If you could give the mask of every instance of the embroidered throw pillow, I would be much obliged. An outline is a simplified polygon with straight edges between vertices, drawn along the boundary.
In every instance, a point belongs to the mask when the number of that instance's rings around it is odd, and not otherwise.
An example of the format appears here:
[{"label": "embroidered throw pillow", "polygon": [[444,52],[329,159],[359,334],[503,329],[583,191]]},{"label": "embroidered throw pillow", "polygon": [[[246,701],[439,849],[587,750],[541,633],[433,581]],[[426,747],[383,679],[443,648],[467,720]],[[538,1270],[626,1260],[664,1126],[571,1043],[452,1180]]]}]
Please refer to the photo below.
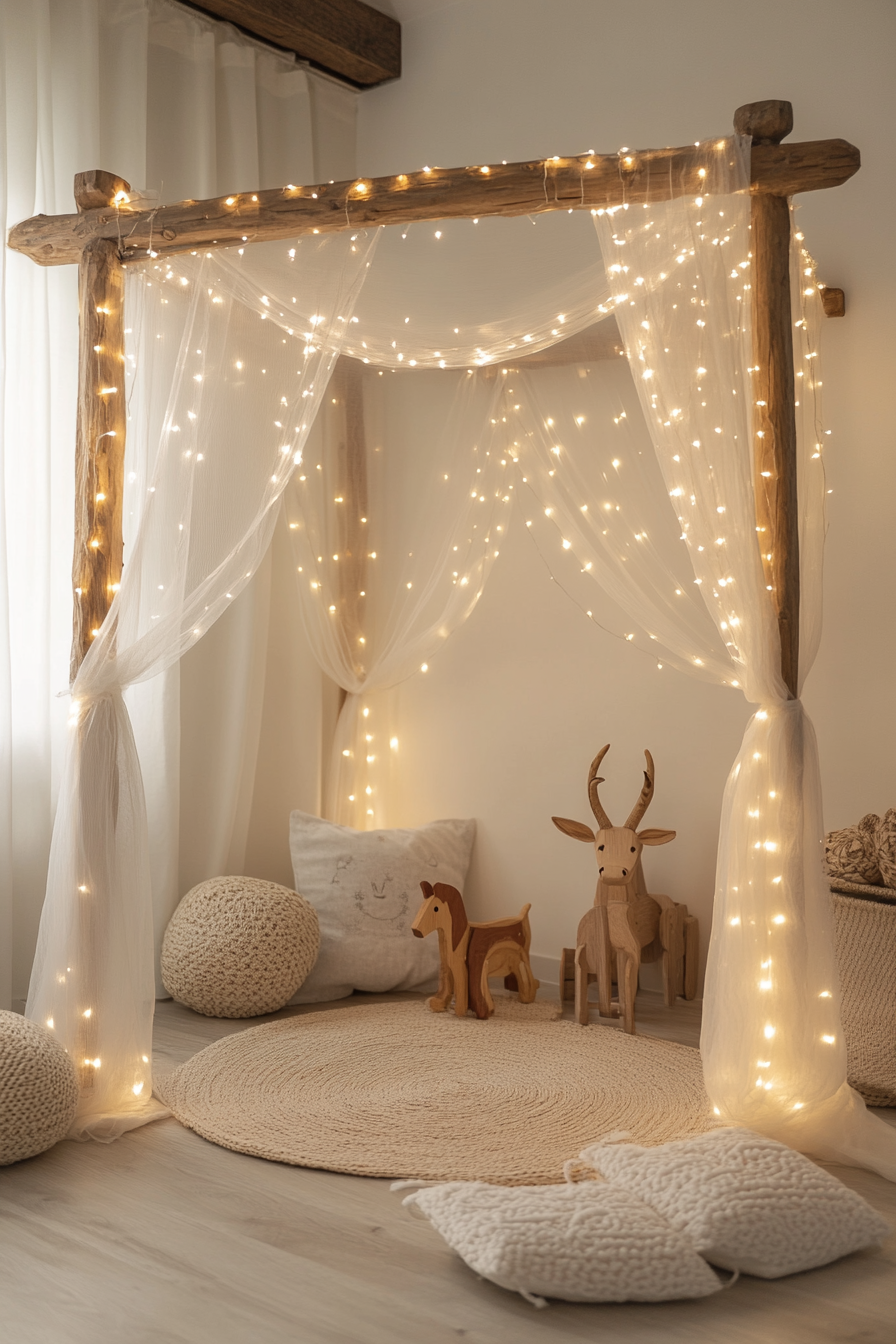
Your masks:
[{"label": "embroidered throw pillow", "polygon": [[474,820],[441,820],[413,829],[359,831],[296,811],[290,815],[290,845],[296,888],[317,909],[321,942],[317,963],[292,1002],[322,1002],[349,996],[355,989],[371,992],[398,990],[432,991],[437,987],[439,964],[438,938],[420,938],[414,937],[410,927],[422,900],[420,881],[444,882],[463,890],[475,835]]},{"label": "embroidered throw pillow", "polygon": [[649,1148],[631,1144],[599,1144],[584,1150],[580,1157],[609,1180],[642,1199],[680,1231],[688,1234],[696,1250],[714,1265],[766,1278],[775,1278],[820,1266],[860,1249],[877,1244],[890,1234],[889,1226],[864,1199],[801,1154],[773,1140],[743,1128],[721,1128],[693,1138]]},{"label": "embroidered throw pillow", "polygon": [[867,814],[857,825],[828,833],[825,838],[825,869],[829,876],[860,884],[880,885],[882,881],[877,852],[879,818],[873,814]]},{"label": "embroidered throw pillow", "polygon": [[708,1296],[724,1285],[683,1234],[629,1191],[589,1179],[581,1183],[550,1186],[503,1187],[479,1182],[450,1182],[422,1189],[404,1199],[404,1205],[416,1206],[474,1272],[500,1286],[519,1293],[540,1307],[548,1297],[591,1302],[655,1301]]}]

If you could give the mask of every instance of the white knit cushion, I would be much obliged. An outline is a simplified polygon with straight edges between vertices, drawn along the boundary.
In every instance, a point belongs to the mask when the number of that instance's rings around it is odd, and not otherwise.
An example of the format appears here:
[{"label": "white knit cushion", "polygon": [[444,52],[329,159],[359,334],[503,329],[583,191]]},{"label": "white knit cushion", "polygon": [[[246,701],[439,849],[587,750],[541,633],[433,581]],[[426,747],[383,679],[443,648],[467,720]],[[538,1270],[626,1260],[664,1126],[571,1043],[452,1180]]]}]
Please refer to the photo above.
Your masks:
[{"label": "white knit cushion", "polygon": [[296,884],[316,908],[320,922],[321,946],[319,961],[296,997],[295,1002],[329,1001],[350,995],[353,991],[433,990],[437,983],[439,961],[438,938],[434,935],[421,940],[413,935],[410,927],[422,900],[420,880],[447,883],[463,891],[475,833],[474,820],[441,820],[413,829],[358,831],[296,811],[290,816],[290,845]]},{"label": "white knit cushion", "polygon": [[316,961],[320,940],[316,911],[304,897],[275,883],[247,877],[221,877],[198,884],[181,901],[166,929],[161,956],[162,983],[174,999],[205,1015],[226,1018],[245,1018],[274,1012],[285,1005],[303,982]]},{"label": "white knit cushion", "polygon": [[6,1165],[44,1152],[65,1136],[74,1118],[78,1100],[78,1087],[75,1067],[69,1055],[50,1030],[10,1011],[0,1010],[0,1165]]},{"label": "white knit cushion", "polygon": [[572,1185],[505,1187],[478,1182],[452,1182],[421,1189],[403,1201],[419,1209],[474,1272],[531,1300],[546,1297],[595,1302],[656,1301],[707,1296],[724,1286],[686,1237],[630,1192],[591,1180]]},{"label": "white knit cushion", "polygon": [[696,1137],[651,1148],[630,1144],[600,1144],[585,1150],[580,1157],[609,1180],[641,1198],[679,1230],[688,1234],[697,1250],[714,1265],[766,1278],[776,1278],[825,1264],[857,1250],[879,1243],[891,1232],[888,1225],[865,1200],[801,1154],[773,1140],[743,1128],[721,1128]]}]

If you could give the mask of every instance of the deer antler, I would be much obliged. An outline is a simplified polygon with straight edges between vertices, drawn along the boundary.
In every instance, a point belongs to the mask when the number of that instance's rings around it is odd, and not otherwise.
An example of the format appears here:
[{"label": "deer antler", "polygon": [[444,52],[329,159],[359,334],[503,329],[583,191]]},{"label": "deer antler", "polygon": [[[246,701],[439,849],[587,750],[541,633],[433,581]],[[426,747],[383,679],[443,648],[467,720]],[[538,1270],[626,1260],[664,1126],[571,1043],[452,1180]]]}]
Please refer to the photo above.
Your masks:
[{"label": "deer antler", "polygon": [[609,744],[606,744],[594,759],[589,770],[588,783],[588,795],[594,816],[602,829],[612,829],[612,824],[599,799],[598,786],[605,781],[597,776],[597,772],[604,757],[609,749]]},{"label": "deer antler", "polygon": [[643,773],[645,781],[638,799],[628,819],[625,824],[625,828],[634,830],[640,822],[645,814],[653,795],[654,789],[654,764],[649,750],[644,750],[648,769]]}]

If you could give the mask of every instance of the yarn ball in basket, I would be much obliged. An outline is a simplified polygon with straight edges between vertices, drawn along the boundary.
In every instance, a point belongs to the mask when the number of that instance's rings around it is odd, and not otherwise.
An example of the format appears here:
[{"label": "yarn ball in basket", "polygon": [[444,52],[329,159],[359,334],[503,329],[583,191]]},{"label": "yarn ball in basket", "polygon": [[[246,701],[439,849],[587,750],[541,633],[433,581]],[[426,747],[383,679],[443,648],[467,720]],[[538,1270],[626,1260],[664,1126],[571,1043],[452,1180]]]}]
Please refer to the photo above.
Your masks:
[{"label": "yarn ball in basket", "polygon": [[896,809],[890,808],[879,820],[876,833],[876,839],[877,859],[883,884],[891,888],[896,888]]},{"label": "yarn ball in basket", "polygon": [[877,851],[877,833],[880,821],[876,814],[867,814],[857,825],[828,833],[825,839],[825,868],[829,876],[860,884],[881,885],[882,880]]},{"label": "yarn ball in basket", "polygon": [[200,883],[184,896],[167,927],[161,952],[161,971],[164,987],[175,1000],[206,1016],[229,1018],[244,1018],[272,1013],[285,1005],[305,980],[317,958],[321,939],[316,909],[301,895],[275,883],[247,877],[221,877]]},{"label": "yarn ball in basket", "polygon": [[74,1062],[50,1030],[11,1011],[0,1010],[0,1165],[7,1165],[44,1152],[65,1136],[75,1116],[79,1092]]}]

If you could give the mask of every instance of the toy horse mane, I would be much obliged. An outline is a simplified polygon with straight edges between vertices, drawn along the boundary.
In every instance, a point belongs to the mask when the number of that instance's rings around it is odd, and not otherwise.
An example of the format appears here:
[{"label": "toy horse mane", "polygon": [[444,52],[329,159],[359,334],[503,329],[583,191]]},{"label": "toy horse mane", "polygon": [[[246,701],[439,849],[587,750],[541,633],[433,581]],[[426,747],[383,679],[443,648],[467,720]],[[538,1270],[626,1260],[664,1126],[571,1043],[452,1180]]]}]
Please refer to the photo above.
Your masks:
[{"label": "toy horse mane", "polygon": [[452,950],[456,950],[468,926],[468,921],[462,896],[460,892],[452,886],[442,883],[436,883],[435,887],[423,880],[420,885],[424,895],[428,898],[433,896],[447,905],[450,911],[452,927]]}]

